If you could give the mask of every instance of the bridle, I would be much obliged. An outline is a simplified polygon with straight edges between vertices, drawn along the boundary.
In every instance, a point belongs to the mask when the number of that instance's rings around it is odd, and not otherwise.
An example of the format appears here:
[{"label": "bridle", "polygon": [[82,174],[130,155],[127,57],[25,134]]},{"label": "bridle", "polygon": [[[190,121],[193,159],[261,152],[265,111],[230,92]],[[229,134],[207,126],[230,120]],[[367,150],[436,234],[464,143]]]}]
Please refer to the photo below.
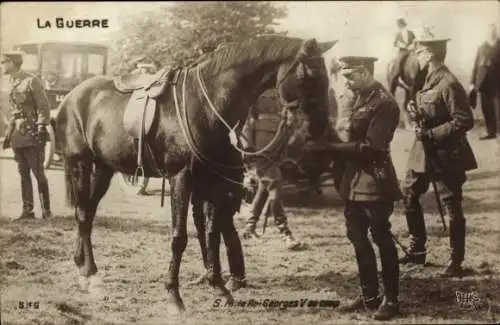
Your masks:
[{"label": "bridle", "polygon": [[[189,119],[186,104],[186,85],[188,74],[193,69],[186,67],[178,73],[184,74],[181,89],[181,104],[177,95],[176,83],[172,85],[172,90],[177,116],[181,130],[188,146],[195,157],[200,161],[206,162],[216,167],[231,170],[246,169],[244,164],[233,166],[220,163],[209,158],[196,146],[189,124]],[[257,156],[262,155],[278,141],[282,135],[287,124],[286,112],[288,110],[295,114],[294,110],[300,106],[300,100],[287,103],[280,97],[280,103],[282,107],[281,114],[281,120],[278,129],[273,138],[266,146],[259,150],[255,151],[247,151],[240,148],[237,143],[232,146],[243,155],[252,156]],[[220,114],[210,98],[204,81],[201,72],[200,63],[194,68],[197,80],[204,98],[207,102],[210,109],[227,129],[229,133],[235,132],[239,125],[239,120],[233,128],[224,119]],[[323,58],[320,56],[310,56],[299,53],[296,57],[283,76],[277,82],[276,87],[279,88],[293,70],[296,69],[297,73],[301,70],[297,67],[307,64],[308,60],[312,59]],[[228,178],[214,171],[218,175],[227,180],[242,186],[242,183]],[[304,76],[297,76],[299,79]]]}]

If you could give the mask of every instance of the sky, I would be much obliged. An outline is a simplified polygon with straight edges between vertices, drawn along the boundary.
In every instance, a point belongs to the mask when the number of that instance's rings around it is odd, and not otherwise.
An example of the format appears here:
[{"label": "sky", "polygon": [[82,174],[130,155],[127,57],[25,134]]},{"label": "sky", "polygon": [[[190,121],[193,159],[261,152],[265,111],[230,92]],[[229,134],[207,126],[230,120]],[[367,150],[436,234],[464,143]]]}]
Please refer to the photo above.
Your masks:
[{"label": "sky", "polygon": [[[410,28],[417,32],[425,25],[433,27],[436,33],[449,38],[447,64],[452,67],[470,70],[478,46],[484,40],[487,23],[500,23],[500,3],[496,1],[376,1],[370,2],[354,1],[350,2],[306,1],[284,2],[289,11],[288,17],[280,22],[279,29],[288,31],[289,35],[306,38],[314,37],[321,41],[334,40],[340,41],[324,56],[328,59],[332,57],[347,54],[373,56],[377,57],[376,70],[385,70],[386,63],[396,54],[392,44],[396,29],[395,20],[400,17],[406,18]],[[120,16],[125,14],[171,5],[167,2],[53,2],[35,3],[3,2],[0,7],[1,45],[3,51],[13,44],[23,42],[57,40],[107,43],[120,28]],[[37,18],[43,23],[46,19],[53,23],[56,17],[74,18],[108,19],[110,28],[73,30],[52,28],[38,29]]]}]

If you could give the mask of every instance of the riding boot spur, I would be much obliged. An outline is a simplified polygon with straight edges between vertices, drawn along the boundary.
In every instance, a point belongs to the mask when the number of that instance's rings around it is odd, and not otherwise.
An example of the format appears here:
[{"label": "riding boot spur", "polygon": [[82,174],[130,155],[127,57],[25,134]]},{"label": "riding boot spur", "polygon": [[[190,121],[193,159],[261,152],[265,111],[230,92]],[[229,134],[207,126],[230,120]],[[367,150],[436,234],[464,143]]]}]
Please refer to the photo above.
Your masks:
[{"label": "riding boot spur", "polygon": [[466,222],[462,208],[461,201],[456,198],[452,198],[443,201],[450,217],[449,237],[451,253],[450,256],[450,261],[444,272],[444,275],[451,276],[461,276],[463,272],[461,265],[464,259],[465,251]]},{"label": "riding boot spur", "polygon": [[408,254],[400,259],[399,261],[404,264],[411,263],[423,265],[426,259],[426,250],[425,246],[427,238],[424,217],[422,209],[417,196],[408,195],[404,198],[405,212],[410,238],[410,246]]}]

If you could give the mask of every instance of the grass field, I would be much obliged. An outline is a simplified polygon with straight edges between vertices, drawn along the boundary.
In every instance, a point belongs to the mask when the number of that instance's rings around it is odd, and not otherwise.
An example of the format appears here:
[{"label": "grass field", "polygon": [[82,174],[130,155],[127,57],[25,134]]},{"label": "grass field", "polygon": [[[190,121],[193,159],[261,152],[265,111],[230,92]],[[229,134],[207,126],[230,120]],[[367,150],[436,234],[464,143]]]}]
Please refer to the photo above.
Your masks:
[{"label": "grass field", "polygon": [[[343,314],[332,308],[290,308],[283,310],[276,308],[213,308],[214,298],[211,288],[206,285],[190,287],[185,284],[202,273],[202,264],[194,227],[190,220],[188,230],[189,240],[181,268],[181,290],[187,309],[186,314],[173,318],[166,312],[164,283],[170,254],[170,225],[169,208],[161,208],[159,195],[142,197],[126,195],[115,180],[106,197],[102,200],[94,226],[93,238],[94,252],[104,290],[100,296],[79,291],[77,279],[77,270],[72,261],[76,231],[72,211],[64,206],[63,172],[58,168],[48,170],[53,206],[54,217],[49,221],[11,222],[20,212],[20,184],[13,160],[5,156],[1,160],[0,276],[2,324],[177,324],[319,324],[374,323],[369,314]],[[481,168],[468,174],[468,181],[464,188],[464,205],[467,221],[466,267],[470,273],[462,279],[444,280],[438,276],[449,257],[448,236],[443,232],[431,192],[423,199],[428,231],[429,266],[421,267],[402,267],[401,288],[402,315],[390,323],[491,323],[500,319],[500,224],[498,204],[500,197],[498,154],[498,143],[494,141],[478,141],[479,130],[474,130],[469,137]],[[353,249],[346,236],[341,203],[333,188],[326,188],[324,195],[307,199],[300,197],[292,190],[287,192],[286,205],[291,229],[305,244],[305,249],[297,252],[287,252],[272,226],[263,238],[263,242],[243,241],[249,287],[234,293],[235,300],[264,299],[281,300],[351,298],[358,294],[358,281]],[[403,175],[411,134],[399,130],[393,143],[393,153],[399,177]],[[406,224],[399,202],[392,217],[393,231],[406,245]],[[19,301],[38,301],[39,309],[18,309]],[[468,293],[473,303],[457,302],[459,292]],[[237,226],[241,230],[245,222],[237,215]],[[159,183],[155,180],[151,185],[156,194]],[[223,257],[223,267],[227,269],[227,261]]]}]

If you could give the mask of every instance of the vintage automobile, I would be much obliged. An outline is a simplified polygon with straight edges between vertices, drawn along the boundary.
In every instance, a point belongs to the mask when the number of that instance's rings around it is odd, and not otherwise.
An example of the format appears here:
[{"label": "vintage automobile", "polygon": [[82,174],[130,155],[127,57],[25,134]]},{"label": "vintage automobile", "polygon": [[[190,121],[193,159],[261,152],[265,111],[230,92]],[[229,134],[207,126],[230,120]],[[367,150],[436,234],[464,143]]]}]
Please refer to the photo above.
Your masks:
[{"label": "vintage automobile", "polygon": [[[49,128],[50,141],[47,142],[44,163],[44,167],[48,168],[53,161],[56,154],[56,140],[54,130],[54,120],[57,107],[64,97],[68,93],[77,85],[86,79],[98,75],[103,75],[107,73],[108,51],[107,46],[91,43],[65,42],[43,42],[39,43],[26,43],[14,45],[13,50],[24,52],[23,63],[23,70],[36,74],[41,80],[51,105],[51,124]],[[7,121],[9,109],[4,99],[8,97],[2,95],[2,100],[0,107],[4,123]],[[2,87],[2,93],[7,91],[6,87]],[[5,125],[1,127],[5,130]]]}]

